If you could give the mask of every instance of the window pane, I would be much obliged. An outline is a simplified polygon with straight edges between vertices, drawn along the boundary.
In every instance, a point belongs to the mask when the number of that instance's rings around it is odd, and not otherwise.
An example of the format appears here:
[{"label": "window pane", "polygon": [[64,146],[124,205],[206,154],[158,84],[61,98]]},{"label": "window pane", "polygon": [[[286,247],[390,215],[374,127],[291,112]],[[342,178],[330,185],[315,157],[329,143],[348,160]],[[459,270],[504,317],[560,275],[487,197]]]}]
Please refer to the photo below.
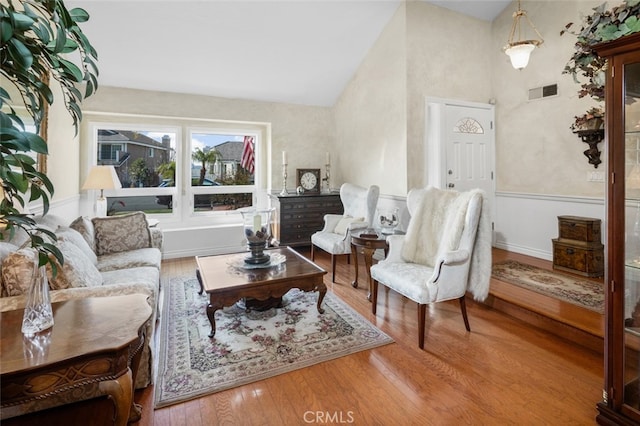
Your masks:
[{"label": "window pane", "polygon": [[143,211],[148,214],[164,214],[173,212],[173,195],[159,195],[157,196],[143,196],[121,197],[107,197],[107,215],[109,216],[121,214],[128,212],[139,211]]},{"label": "window pane", "polygon": [[252,193],[231,193],[227,194],[198,194],[194,195],[194,210],[198,212],[209,211],[218,211],[233,210],[244,207],[248,207],[252,205]]},{"label": "window pane", "polygon": [[[200,186],[241,185],[254,185],[254,173],[242,166],[242,160],[245,136],[199,132],[193,132],[191,136],[191,186]],[[251,149],[253,150],[253,141],[251,141]]]},{"label": "window pane", "polygon": [[131,188],[169,186],[175,186],[175,149],[176,133],[160,133],[149,131],[115,130],[108,129],[99,129],[97,145],[97,165],[113,165],[119,178],[123,188]]}]

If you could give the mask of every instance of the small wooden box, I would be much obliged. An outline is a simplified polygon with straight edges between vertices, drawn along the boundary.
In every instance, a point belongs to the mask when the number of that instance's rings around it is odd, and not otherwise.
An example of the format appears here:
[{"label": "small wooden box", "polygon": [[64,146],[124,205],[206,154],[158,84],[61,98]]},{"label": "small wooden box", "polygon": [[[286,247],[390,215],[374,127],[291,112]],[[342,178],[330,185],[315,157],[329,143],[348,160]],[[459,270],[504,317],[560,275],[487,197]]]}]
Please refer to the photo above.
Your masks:
[{"label": "small wooden box", "polygon": [[553,268],[589,277],[600,277],[604,275],[604,247],[601,243],[601,221],[598,219],[574,216],[558,216],[559,238],[552,240],[553,246]]},{"label": "small wooden box", "polygon": [[584,242],[590,242],[601,243],[601,221],[597,219],[573,216],[558,216],[559,238]]},{"label": "small wooden box", "polygon": [[553,269],[562,270],[581,275],[591,277],[601,277],[604,273],[604,246],[599,243],[581,243],[569,240],[559,239],[553,239]]}]

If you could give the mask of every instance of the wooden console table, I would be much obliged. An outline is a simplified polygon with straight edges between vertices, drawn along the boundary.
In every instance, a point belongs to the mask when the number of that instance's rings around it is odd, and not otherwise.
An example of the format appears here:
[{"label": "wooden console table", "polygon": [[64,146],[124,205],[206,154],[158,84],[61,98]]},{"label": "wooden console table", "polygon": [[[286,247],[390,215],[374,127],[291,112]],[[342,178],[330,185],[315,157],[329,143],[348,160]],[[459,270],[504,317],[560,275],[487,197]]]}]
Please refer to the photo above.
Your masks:
[{"label": "wooden console table", "polygon": [[125,296],[97,297],[53,303],[54,326],[27,339],[20,333],[24,309],[14,310],[0,313],[0,401],[2,409],[52,397],[71,390],[82,399],[82,387],[97,383],[101,391],[111,397],[116,407],[115,425],[126,425],[128,421],[137,421],[140,417],[140,407],[133,404],[133,388],[144,341],[144,325],[150,317],[152,312],[145,295],[134,294]]}]

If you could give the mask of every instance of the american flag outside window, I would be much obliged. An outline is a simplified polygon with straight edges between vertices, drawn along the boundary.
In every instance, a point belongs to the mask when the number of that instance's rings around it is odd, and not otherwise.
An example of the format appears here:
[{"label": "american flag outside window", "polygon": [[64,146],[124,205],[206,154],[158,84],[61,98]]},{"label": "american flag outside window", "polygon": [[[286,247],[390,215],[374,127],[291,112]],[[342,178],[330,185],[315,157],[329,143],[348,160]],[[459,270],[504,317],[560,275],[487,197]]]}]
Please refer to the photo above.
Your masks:
[{"label": "american flag outside window", "polygon": [[254,148],[254,138],[251,136],[244,136],[243,154],[242,152],[241,166],[246,169],[249,173],[253,174],[254,172],[255,161]]}]

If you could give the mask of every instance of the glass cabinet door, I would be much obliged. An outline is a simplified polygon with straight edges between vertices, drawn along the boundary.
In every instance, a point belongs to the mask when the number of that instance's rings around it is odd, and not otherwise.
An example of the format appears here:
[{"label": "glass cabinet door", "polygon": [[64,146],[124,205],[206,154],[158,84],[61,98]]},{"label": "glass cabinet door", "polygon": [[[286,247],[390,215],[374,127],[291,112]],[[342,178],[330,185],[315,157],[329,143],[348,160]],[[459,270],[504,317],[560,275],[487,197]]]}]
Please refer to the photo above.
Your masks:
[{"label": "glass cabinet door", "polygon": [[640,62],[625,64],[623,75],[624,105],[623,109],[624,115],[625,185],[624,215],[625,219],[624,270],[624,311],[625,319],[624,348],[624,404],[638,410],[640,406],[640,253]]}]

